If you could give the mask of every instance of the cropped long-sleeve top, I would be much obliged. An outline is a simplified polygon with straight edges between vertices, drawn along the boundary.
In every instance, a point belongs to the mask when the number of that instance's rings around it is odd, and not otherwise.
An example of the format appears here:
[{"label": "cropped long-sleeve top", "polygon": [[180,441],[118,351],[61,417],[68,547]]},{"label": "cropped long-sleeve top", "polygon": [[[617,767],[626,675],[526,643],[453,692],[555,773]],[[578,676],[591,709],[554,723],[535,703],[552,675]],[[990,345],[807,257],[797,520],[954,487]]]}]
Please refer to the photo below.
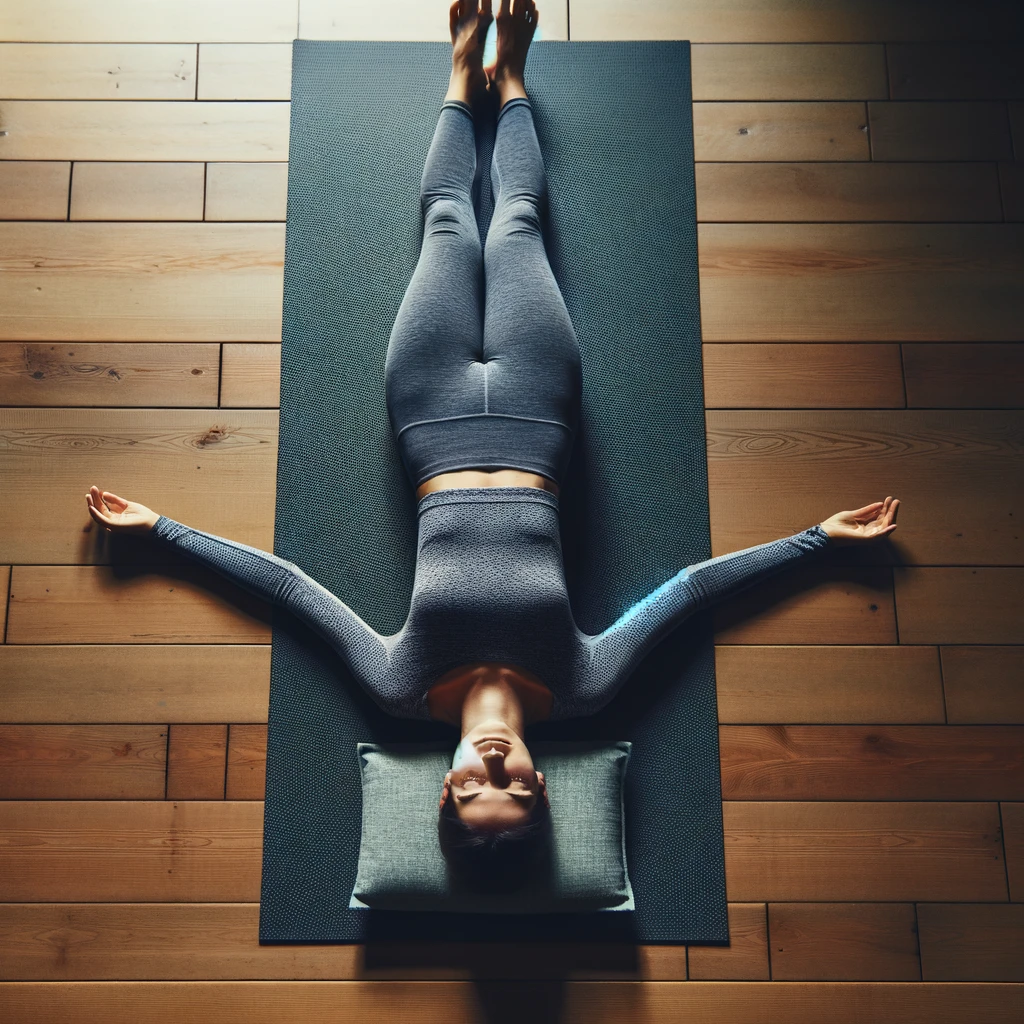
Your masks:
[{"label": "cropped long-sleeve top", "polygon": [[828,545],[829,537],[819,525],[789,537],[688,566],[631,607],[603,632],[592,636],[577,629],[570,607],[563,566],[556,496],[537,487],[438,490],[418,503],[418,540],[413,592],[405,625],[392,636],[379,635],[341,600],[291,562],[255,548],[199,531],[160,515],[151,536],[221,573],[243,588],[291,611],[327,640],[358,682],[384,710],[401,717],[428,718],[427,691],[449,670],[479,661],[516,665],[538,677],[553,693],[552,719],[591,715],[610,701],[648,651],[688,616],[814,554]]}]

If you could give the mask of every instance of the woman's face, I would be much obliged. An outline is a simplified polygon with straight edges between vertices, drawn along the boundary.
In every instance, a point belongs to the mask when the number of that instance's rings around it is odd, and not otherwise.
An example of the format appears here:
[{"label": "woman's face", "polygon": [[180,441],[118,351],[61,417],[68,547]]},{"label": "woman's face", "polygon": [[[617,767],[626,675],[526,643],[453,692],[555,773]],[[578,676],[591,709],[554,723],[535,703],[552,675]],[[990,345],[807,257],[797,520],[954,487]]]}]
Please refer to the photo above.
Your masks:
[{"label": "woman's face", "polygon": [[442,807],[448,799],[454,800],[456,813],[461,820],[476,828],[499,830],[526,822],[539,799],[547,800],[543,774],[535,771],[530,754],[522,738],[503,722],[495,721],[477,726],[464,736],[456,751],[451,770],[446,774],[440,802]]}]

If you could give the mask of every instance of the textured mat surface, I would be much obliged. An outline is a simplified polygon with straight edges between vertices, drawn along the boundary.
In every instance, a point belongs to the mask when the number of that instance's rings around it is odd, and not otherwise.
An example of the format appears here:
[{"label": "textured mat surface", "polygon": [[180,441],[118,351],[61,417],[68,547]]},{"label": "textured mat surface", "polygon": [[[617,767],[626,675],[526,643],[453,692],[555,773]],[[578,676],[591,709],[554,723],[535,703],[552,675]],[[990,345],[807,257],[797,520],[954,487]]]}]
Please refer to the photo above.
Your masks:
[{"label": "textured mat surface", "polygon": [[[543,42],[531,48],[527,73],[549,186],[548,252],[582,346],[584,380],[582,426],[562,498],[562,527],[570,592],[580,628],[595,633],[682,567],[710,556],[699,317],[689,50],[688,42]],[[415,537],[414,499],[389,433],[382,370],[390,330],[419,253],[419,180],[448,79],[451,47],[438,43],[296,41],[294,45],[275,549],[342,598],[380,632],[392,633],[403,623],[411,591]],[[361,790],[355,743],[455,738],[449,727],[387,718],[366,699],[330,649],[303,625],[280,611],[274,621],[260,941],[359,942],[388,937],[454,939],[482,934],[479,915],[386,914],[348,909],[359,848]],[[701,617],[668,638],[601,715],[538,727],[536,738],[593,738],[634,741],[627,790],[628,852],[636,899],[636,913],[529,917],[501,923],[501,937],[670,943],[727,941],[727,929],[714,670],[709,622]],[[494,120],[478,130],[478,216],[485,235],[492,207],[488,179]]]}]

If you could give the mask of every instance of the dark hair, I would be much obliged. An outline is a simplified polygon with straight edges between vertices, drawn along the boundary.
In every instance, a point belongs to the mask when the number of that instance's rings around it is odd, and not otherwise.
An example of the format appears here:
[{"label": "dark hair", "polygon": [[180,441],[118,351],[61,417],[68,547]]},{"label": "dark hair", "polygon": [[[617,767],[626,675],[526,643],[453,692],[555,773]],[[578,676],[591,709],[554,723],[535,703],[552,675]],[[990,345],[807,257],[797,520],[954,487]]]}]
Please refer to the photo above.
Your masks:
[{"label": "dark hair", "polygon": [[509,892],[519,888],[533,869],[538,869],[550,852],[551,821],[549,810],[541,792],[525,823],[498,830],[488,830],[475,827],[463,821],[456,812],[454,799],[449,798],[439,812],[438,835],[443,855],[462,881],[470,888],[482,892]]}]

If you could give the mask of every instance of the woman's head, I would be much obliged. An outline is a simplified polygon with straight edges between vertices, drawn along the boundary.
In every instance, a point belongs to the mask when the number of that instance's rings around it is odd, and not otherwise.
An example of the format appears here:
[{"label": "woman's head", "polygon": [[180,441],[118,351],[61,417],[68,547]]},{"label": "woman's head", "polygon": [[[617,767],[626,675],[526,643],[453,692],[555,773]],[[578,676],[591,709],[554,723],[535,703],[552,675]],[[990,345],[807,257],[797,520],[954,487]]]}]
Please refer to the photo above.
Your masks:
[{"label": "woman's head", "polygon": [[547,852],[550,836],[549,804],[543,773],[536,771],[525,743],[507,724],[496,720],[479,725],[464,735],[442,786],[438,831],[443,854],[462,879],[477,889],[497,890],[517,888]]}]

